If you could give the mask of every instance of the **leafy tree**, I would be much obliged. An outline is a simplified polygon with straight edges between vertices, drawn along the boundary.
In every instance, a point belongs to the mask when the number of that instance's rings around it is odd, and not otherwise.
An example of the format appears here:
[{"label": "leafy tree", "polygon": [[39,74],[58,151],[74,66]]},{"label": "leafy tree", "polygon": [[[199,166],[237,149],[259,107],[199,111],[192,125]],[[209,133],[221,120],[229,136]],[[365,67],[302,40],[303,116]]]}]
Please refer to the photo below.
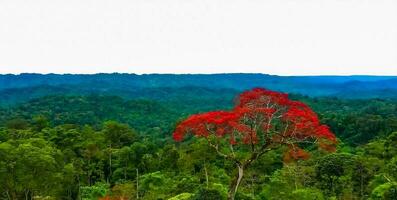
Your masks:
[{"label": "leafy tree", "polygon": [[100,198],[101,197],[105,197],[106,195],[109,191],[109,185],[108,185],[105,183],[96,183],[95,185],[89,186],[83,186],[80,188],[81,192],[81,196],[82,200],[96,200]]},{"label": "leafy tree", "polygon": [[292,192],[291,196],[292,198],[290,199],[299,200],[323,200],[325,199],[323,195],[320,190],[310,188],[307,188],[303,189],[299,189]]},{"label": "leafy tree", "polygon": [[21,130],[26,129],[28,128],[29,124],[25,119],[21,118],[14,118],[16,119],[12,119],[6,122],[6,127],[9,129]]},{"label": "leafy tree", "polygon": [[108,121],[104,123],[104,127],[102,131],[104,135],[105,141],[107,142],[108,146],[108,153],[107,151],[108,157],[108,169],[107,181],[109,182],[110,178],[112,177],[113,171],[112,169],[113,165],[112,160],[113,148],[119,148],[125,145],[128,145],[132,143],[136,136],[136,133],[131,129],[130,129],[128,125],[119,123],[114,121]]},{"label": "leafy tree", "polygon": [[290,100],[286,94],[266,90],[258,88],[243,93],[238,97],[238,102],[232,111],[217,111],[194,115],[179,124],[174,132],[173,137],[176,141],[181,141],[187,133],[191,133],[199,137],[203,137],[207,139],[210,146],[221,156],[235,164],[237,168],[237,173],[231,182],[228,197],[230,199],[234,199],[239,186],[244,174],[244,170],[250,167],[251,163],[261,157],[264,153],[282,146],[287,146],[289,149],[285,156],[286,160],[295,159],[307,158],[308,154],[302,149],[302,143],[313,140],[321,141],[320,147],[328,148],[336,142],[335,136],[329,131],[327,126],[321,125],[317,116],[308,106],[301,102]]},{"label": "leafy tree", "polygon": [[172,179],[165,174],[159,171],[158,172],[150,173],[144,175],[140,177],[140,183],[139,192],[144,194],[147,199],[160,199],[165,198],[170,195],[170,191],[173,186],[173,182]]},{"label": "leafy tree", "polygon": [[70,163],[65,165],[62,171],[62,176],[61,183],[60,183],[63,187],[59,189],[56,196],[60,199],[70,200],[77,199],[79,198],[80,176],[81,173],[78,170],[72,163]]},{"label": "leafy tree", "polygon": [[30,139],[22,140],[15,142],[11,141],[0,144],[0,176],[2,180],[0,183],[0,187],[4,189],[9,199],[19,199],[23,198],[28,199],[33,199],[33,196],[38,195],[46,195],[56,191],[60,184],[59,178],[62,174],[60,173],[62,169],[60,164],[61,160],[57,160],[62,157],[62,155],[59,150],[55,149],[44,140],[37,138]]},{"label": "leafy tree", "polygon": [[369,164],[368,163],[368,159],[363,158],[359,156],[356,160],[352,169],[351,179],[352,183],[353,191],[355,195],[362,199],[368,197],[369,192],[367,188],[371,180],[374,176],[374,172],[373,167]]},{"label": "leafy tree", "polygon": [[136,183],[130,182],[126,182],[117,184],[111,189],[112,193],[112,197],[115,197],[121,199],[132,199],[136,198],[137,191],[136,188]]},{"label": "leafy tree", "polygon": [[384,184],[383,184],[374,189],[371,195],[371,200],[392,200],[397,199],[397,183],[395,182],[389,182]]},{"label": "leafy tree", "polygon": [[393,180],[397,181],[397,156],[396,156],[392,158],[387,165],[386,168],[388,175],[390,175],[391,178],[393,178]]},{"label": "leafy tree", "polygon": [[131,129],[128,125],[119,123],[114,121],[108,121],[104,123],[103,133],[107,142],[111,147],[116,148],[127,145],[132,143],[136,136],[136,135],[135,131]]},{"label": "leafy tree", "polygon": [[46,117],[42,115],[38,115],[33,118],[33,126],[35,130],[36,131],[40,131],[50,126],[50,122],[49,121]]},{"label": "leafy tree", "polygon": [[385,151],[387,158],[390,158],[397,154],[397,132],[392,132],[387,138],[384,144]]},{"label": "leafy tree", "polygon": [[352,188],[352,184],[351,180],[352,174],[352,170],[356,161],[353,155],[344,153],[337,154],[331,154],[321,158],[316,167],[316,176],[318,187],[325,191],[327,195],[332,196],[337,196],[341,197],[346,192],[351,193],[353,189]]},{"label": "leafy tree", "polygon": [[200,189],[194,196],[193,200],[216,200],[223,199],[223,198],[222,194],[218,191],[213,189]]}]

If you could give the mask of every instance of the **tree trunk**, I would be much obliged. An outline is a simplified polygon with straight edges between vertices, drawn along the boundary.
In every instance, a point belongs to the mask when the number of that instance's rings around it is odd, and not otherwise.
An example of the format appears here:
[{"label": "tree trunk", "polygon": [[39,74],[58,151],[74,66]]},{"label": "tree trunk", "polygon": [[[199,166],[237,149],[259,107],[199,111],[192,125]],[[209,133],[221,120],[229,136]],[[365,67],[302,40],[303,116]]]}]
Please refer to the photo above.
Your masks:
[{"label": "tree trunk", "polygon": [[12,200],[10,195],[8,191],[6,191],[7,200]]},{"label": "tree trunk", "polygon": [[206,187],[208,190],[209,185],[209,181],[207,169],[206,164],[204,164],[205,175],[206,179]]},{"label": "tree trunk", "polygon": [[125,162],[124,171],[124,180],[127,180],[127,171],[129,159],[129,154],[127,154],[127,158]]},{"label": "tree trunk", "polygon": [[137,194],[136,192],[136,198],[139,199],[139,171],[137,167],[136,169],[136,188],[137,192],[136,190]]},{"label": "tree trunk", "polygon": [[11,193],[11,199],[13,200],[17,200],[18,199],[17,196],[18,196],[16,192],[15,191],[14,189]]},{"label": "tree trunk", "polygon": [[25,189],[25,200],[29,200],[29,190]]},{"label": "tree trunk", "polygon": [[78,199],[81,200],[82,199],[81,194],[81,186],[80,179],[80,175],[78,175]]},{"label": "tree trunk", "polygon": [[109,166],[109,173],[106,179],[108,184],[110,183],[110,180],[112,176],[112,146],[110,143],[109,148],[109,164],[108,162]]},{"label": "tree trunk", "polygon": [[[92,173],[90,168],[91,166],[91,158],[90,156],[88,160],[88,164],[87,177],[88,185],[91,186],[91,175]],[[80,189],[80,186],[79,187]]]},{"label": "tree trunk", "polygon": [[228,200],[234,200],[239,186],[244,174],[244,167],[242,165],[238,164],[236,164],[238,169],[238,172],[233,179],[230,186],[228,194]]}]

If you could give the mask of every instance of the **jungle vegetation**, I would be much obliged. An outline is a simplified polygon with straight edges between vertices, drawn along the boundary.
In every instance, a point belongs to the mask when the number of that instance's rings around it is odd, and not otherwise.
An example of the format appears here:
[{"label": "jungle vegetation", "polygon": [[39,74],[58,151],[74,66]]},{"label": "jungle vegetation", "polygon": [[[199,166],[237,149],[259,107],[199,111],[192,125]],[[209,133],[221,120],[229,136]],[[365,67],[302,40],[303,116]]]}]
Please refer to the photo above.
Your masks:
[{"label": "jungle vegetation", "polygon": [[[84,86],[62,85],[13,86],[0,91],[0,98],[7,98],[0,106],[0,199],[148,199],[169,199],[173,200],[192,199],[227,199],[231,184],[237,175],[236,163],[231,159],[226,159],[209,144],[206,137],[194,137],[201,134],[183,133],[183,140],[176,138],[173,134],[186,119],[212,113],[209,117],[218,116],[211,111],[242,112],[236,108],[239,94],[249,88],[213,88],[202,86],[174,86],[145,88],[137,87],[126,92],[112,89],[81,92]],[[308,106],[318,118],[318,125],[329,125],[329,130],[335,137],[334,149],[318,149],[316,143],[301,144],[298,151],[292,151],[288,145],[273,149],[258,157],[244,169],[244,174],[235,193],[235,199],[247,200],[272,199],[312,200],[345,199],[397,199],[397,101],[388,97],[356,96],[352,98],[328,95],[324,96],[290,93],[288,99]],[[251,139],[237,138],[233,142],[228,134],[221,145],[251,143]],[[235,152],[239,159],[244,159],[250,151],[236,146]],[[64,92],[57,87],[66,88]],[[286,126],[275,124],[279,128]]]}]

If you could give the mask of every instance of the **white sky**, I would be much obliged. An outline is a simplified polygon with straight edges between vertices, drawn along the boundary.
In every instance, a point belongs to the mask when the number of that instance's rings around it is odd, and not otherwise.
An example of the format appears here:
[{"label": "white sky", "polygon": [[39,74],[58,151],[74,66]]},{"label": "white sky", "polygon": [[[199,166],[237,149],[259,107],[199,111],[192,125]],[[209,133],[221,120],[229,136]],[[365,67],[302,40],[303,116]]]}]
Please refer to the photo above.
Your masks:
[{"label": "white sky", "polygon": [[38,72],[43,73],[86,73],[109,72],[150,73],[209,73],[232,72],[255,72],[284,75],[353,74],[397,75],[397,0],[0,0],[0,73]]}]

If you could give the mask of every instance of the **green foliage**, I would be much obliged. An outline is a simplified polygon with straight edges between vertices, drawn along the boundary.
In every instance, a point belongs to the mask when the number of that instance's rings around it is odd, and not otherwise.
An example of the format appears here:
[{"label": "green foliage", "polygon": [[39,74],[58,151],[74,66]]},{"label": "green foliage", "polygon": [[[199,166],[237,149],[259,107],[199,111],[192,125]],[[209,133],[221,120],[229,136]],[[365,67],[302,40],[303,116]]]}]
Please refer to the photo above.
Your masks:
[{"label": "green foliage", "polygon": [[202,188],[195,194],[193,200],[218,200],[225,199],[225,198],[218,190],[210,189],[206,189]]},{"label": "green foliage", "polygon": [[323,200],[325,199],[321,191],[317,189],[309,188],[306,188],[302,189],[298,189],[293,191],[292,194],[292,198],[290,199],[301,200]]},{"label": "green foliage", "polygon": [[81,192],[81,198],[84,200],[97,200],[98,198],[106,196],[109,190],[109,185],[108,185],[104,183],[98,183],[92,186],[84,186],[80,188]]},{"label": "green foliage", "polygon": [[183,193],[181,194],[180,194],[174,197],[167,199],[170,200],[190,200],[193,196],[193,194],[189,193]]},{"label": "green foliage", "polygon": [[129,199],[133,199],[135,198],[137,193],[136,188],[136,183],[130,182],[124,182],[126,183],[121,183],[114,185],[111,191],[113,197],[119,197]]},{"label": "green foliage", "polygon": [[[178,116],[175,111],[164,106],[158,102],[147,100],[133,100],[127,101],[119,97],[111,96],[49,96],[27,102],[14,107],[10,110],[4,110],[0,109],[0,124],[7,124],[7,127],[14,129],[26,129],[29,123],[33,121],[35,126],[37,126],[38,121],[48,119],[52,125],[74,124],[79,125],[91,125],[97,128],[102,126],[103,122],[112,120],[128,124],[138,130],[144,130],[159,129],[162,131],[169,129],[172,124],[177,120]],[[37,116],[43,117],[45,119],[38,119]],[[42,121],[41,123],[46,123]]]},{"label": "green foliage", "polygon": [[169,197],[171,194],[172,189],[173,185],[173,180],[165,174],[159,171],[155,172],[146,174],[141,177],[140,178],[141,185],[140,190],[144,195],[147,199],[159,199]]},{"label": "green foliage", "polygon": [[397,199],[397,183],[395,182],[388,182],[390,183],[386,183],[379,186],[374,189],[371,195],[371,200],[392,200]]},{"label": "green foliage", "polygon": [[42,194],[50,194],[60,187],[60,177],[62,177],[61,152],[49,145],[45,140],[37,138],[26,139],[15,141],[11,141],[0,143],[0,179],[2,180],[0,183],[0,188],[8,194],[16,198],[20,197],[29,198],[33,195],[34,192],[38,192]]},{"label": "green foliage", "polygon": [[5,125],[8,129],[12,129],[19,130],[27,129],[29,125],[27,121],[21,118],[14,118],[16,119],[11,119],[7,121]]},{"label": "green foliage", "polygon": [[[170,138],[171,132],[177,121],[190,114],[229,107],[229,101],[239,91],[235,90],[212,89],[192,87],[174,88],[155,88],[145,89],[135,88],[133,92],[103,90],[100,94],[109,94],[125,97],[91,95],[97,92],[89,92],[92,85],[84,87],[85,92],[66,86],[63,91],[56,87],[13,90],[1,97],[9,102],[26,99],[21,91],[36,93],[32,97],[44,96],[6,108],[0,108],[0,199],[59,199],[70,200],[82,198],[87,199],[95,199],[106,196],[112,199],[136,199],[137,194],[140,199],[225,199],[234,163],[226,162],[217,156],[204,140],[188,140],[176,145]],[[252,164],[252,169],[245,171],[246,178],[242,183],[236,199],[265,199],[317,200],[334,199],[395,199],[397,172],[397,101],[381,99],[357,100],[340,99],[329,97],[313,98],[292,94],[293,98],[307,102],[319,115],[322,122],[328,124],[338,137],[340,142],[336,153],[328,155],[320,151],[313,151],[310,160],[286,164],[282,160],[282,149],[269,152]],[[46,96],[48,93],[60,96]],[[237,157],[243,153],[237,150]]]},{"label": "green foliage", "polygon": [[115,148],[130,145],[136,136],[136,133],[132,130],[125,124],[121,124],[114,121],[108,121],[104,123],[104,125],[103,132],[105,141],[112,147]]},{"label": "green foliage", "polygon": [[352,175],[353,167],[356,161],[353,155],[349,154],[341,153],[339,154],[331,154],[324,157],[320,159],[316,167],[316,177],[318,186],[328,195],[333,196],[339,196],[341,197],[344,193],[348,193],[352,192],[352,179],[351,181]]},{"label": "green foliage", "polygon": [[393,178],[393,180],[397,181],[397,156],[396,156],[392,158],[389,162],[386,167],[386,169],[391,178]]}]

